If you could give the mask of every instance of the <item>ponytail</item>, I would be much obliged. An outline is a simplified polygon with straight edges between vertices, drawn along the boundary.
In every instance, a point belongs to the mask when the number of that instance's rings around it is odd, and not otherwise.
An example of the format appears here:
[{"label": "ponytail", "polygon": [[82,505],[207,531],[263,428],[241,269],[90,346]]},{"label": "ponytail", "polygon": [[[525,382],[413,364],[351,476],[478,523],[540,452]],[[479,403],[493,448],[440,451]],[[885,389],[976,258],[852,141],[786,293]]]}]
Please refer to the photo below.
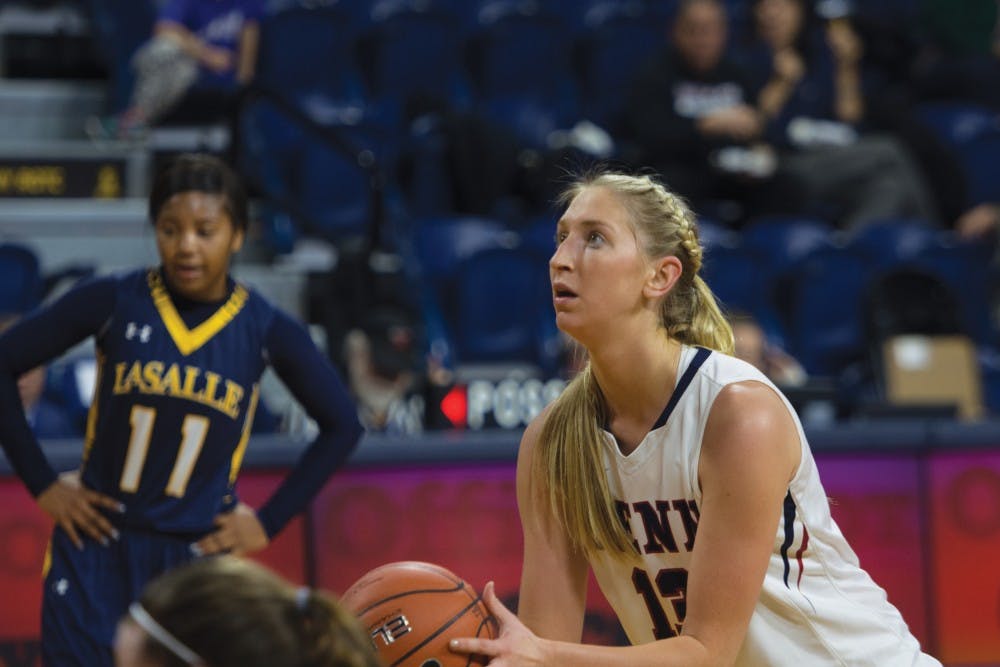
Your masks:
[{"label": "ponytail", "polygon": [[562,526],[574,547],[583,551],[589,560],[599,552],[609,552],[617,557],[628,558],[638,553],[614,510],[612,496],[604,469],[604,452],[606,437],[601,428],[607,417],[604,399],[589,363],[570,383],[552,406],[541,429],[532,478],[546,480],[550,510]]},{"label": "ponytail", "polygon": [[[559,521],[574,547],[583,551],[591,561],[600,551],[630,563],[639,555],[638,548],[617,514],[604,466],[606,435],[602,429],[608,418],[605,400],[588,363],[550,408],[540,432],[533,467],[532,479],[544,479],[551,513]],[[684,344],[705,347],[731,355],[735,346],[732,329],[710,288],[699,275],[703,254],[693,213],[681,198],[671,193],[653,178],[597,170],[581,177],[564,190],[558,201],[566,206],[586,188],[601,187],[615,194],[629,213],[642,248],[649,258],[657,258],[672,255],[681,260],[682,270],[680,278],[660,306],[660,322],[670,337]]]}]

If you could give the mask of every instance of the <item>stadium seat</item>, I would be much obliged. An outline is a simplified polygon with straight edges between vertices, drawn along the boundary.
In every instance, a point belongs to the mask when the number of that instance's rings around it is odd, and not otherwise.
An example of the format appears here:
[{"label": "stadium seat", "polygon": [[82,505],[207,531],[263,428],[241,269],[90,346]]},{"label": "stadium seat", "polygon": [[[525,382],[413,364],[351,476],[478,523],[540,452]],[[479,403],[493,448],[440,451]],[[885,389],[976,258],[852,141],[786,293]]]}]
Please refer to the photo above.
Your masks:
[{"label": "stadium seat", "polygon": [[951,240],[928,248],[914,258],[914,264],[940,277],[947,284],[958,299],[963,331],[981,345],[1000,345],[1000,338],[993,320],[991,296],[997,285],[996,271],[993,267],[993,250],[987,243]]},{"label": "stadium seat", "polygon": [[937,133],[942,139],[956,151],[963,166],[969,189],[967,205],[971,206],[979,203],[1000,201],[1000,182],[995,176],[996,165],[1000,159],[1000,115],[995,111],[971,104],[952,102],[927,102],[918,107],[919,114]]},{"label": "stadium seat", "polygon": [[462,51],[457,19],[431,5],[398,2],[384,3],[375,4],[371,23],[360,39],[358,51],[361,70],[371,103],[393,118],[404,120],[423,110],[439,110],[467,105],[470,94],[462,65]]},{"label": "stadium seat", "polygon": [[799,360],[810,375],[836,375],[851,362],[865,357],[867,348],[864,335],[863,314],[864,297],[870,275],[867,264],[863,258],[849,249],[835,247],[818,250],[802,263],[791,301],[791,315],[789,352]]},{"label": "stadium seat", "polygon": [[631,67],[642,66],[665,40],[664,25],[660,25],[660,19],[649,16],[643,2],[604,2],[590,6],[584,18],[585,29],[576,47],[576,69],[581,95],[581,115],[614,133],[621,127],[623,108],[631,83],[627,73]]},{"label": "stadium seat", "polygon": [[706,248],[701,274],[727,314],[743,313],[753,316],[761,326],[769,340],[782,345],[786,343],[786,335],[764,274],[760,270],[763,260],[761,256],[746,246],[716,245]]},{"label": "stadium seat", "polygon": [[539,3],[510,0],[487,3],[481,9],[478,30],[470,40],[466,54],[475,103],[483,114],[511,128],[527,146],[546,148],[548,135],[553,129],[570,127],[579,119],[577,94],[570,68],[571,53],[569,33],[557,17],[542,10]]},{"label": "stadium seat", "polygon": [[782,275],[793,269],[812,253],[821,249],[830,247],[834,243],[835,231],[833,227],[824,221],[792,217],[767,217],[754,219],[741,231],[742,244],[764,258],[769,272],[773,275]]},{"label": "stadium seat", "polygon": [[884,220],[862,227],[847,238],[847,246],[864,258],[872,270],[880,270],[910,261],[926,251],[939,245],[941,241],[940,230],[921,220],[901,218]]},{"label": "stadium seat", "polygon": [[551,294],[546,257],[523,247],[485,249],[475,254],[462,263],[457,271],[454,334],[458,361],[462,364],[474,363],[519,362],[533,364],[550,373],[558,371],[560,345],[551,303]]},{"label": "stadium seat", "polygon": [[358,104],[364,98],[361,78],[353,56],[355,28],[349,13],[335,6],[323,6],[312,8],[297,6],[269,16],[262,24],[255,84],[279,93],[288,99],[300,102],[311,97],[319,97],[344,103]]},{"label": "stadium seat", "polygon": [[33,250],[23,245],[12,243],[2,243],[0,247],[0,314],[22,314],[36,307],[41,301],[44,295],[44,280],[41,273],[39,259]]}]

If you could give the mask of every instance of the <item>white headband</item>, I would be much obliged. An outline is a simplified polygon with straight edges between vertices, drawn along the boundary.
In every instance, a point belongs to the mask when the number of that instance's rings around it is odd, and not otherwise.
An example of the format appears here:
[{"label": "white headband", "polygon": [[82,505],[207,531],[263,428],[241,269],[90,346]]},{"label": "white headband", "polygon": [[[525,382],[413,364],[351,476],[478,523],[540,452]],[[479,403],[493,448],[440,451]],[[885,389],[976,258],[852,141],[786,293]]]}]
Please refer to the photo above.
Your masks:
[{"label": "white headband", "polygon": [[189,665],[204,665],[204,661],[193,651],[181,642],[155,620],[137,601],[129,606],[128,612],[132,619],[149,635],[175,655]]}]

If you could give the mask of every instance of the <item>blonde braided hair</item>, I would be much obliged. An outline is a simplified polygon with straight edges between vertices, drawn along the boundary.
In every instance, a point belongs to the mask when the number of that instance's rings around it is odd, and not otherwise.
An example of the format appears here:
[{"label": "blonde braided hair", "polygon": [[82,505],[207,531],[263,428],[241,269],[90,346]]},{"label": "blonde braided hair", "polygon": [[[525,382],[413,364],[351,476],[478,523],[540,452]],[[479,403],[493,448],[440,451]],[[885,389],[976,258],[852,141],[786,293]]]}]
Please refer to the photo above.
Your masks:
[{"label": "blonde braided hair", "polygon": [[[638,555],[637,547],[618,517],[603,466],[603,426],[606,408],[603,395],[588,364],[568,386],[550,409],[540,434],[533,479],[543,480],[551,511],[560,522],[573,543],[591,558],[605,551],[617,558],[630,561]],[[652,259],[672,255],[681,260],[682,274],[661,305],[660,320],[668,335],[685,344],[702,346],[732,354],[733,334],[710,289],[698,275],[703,258],[695,217],[684,201],[649,175],[636,176],[608,171],[596,171],[580,177],[565,190],[558,201],[565,206],[587,188],[605,188],[616,196],[628,212],[643,251]]]}]

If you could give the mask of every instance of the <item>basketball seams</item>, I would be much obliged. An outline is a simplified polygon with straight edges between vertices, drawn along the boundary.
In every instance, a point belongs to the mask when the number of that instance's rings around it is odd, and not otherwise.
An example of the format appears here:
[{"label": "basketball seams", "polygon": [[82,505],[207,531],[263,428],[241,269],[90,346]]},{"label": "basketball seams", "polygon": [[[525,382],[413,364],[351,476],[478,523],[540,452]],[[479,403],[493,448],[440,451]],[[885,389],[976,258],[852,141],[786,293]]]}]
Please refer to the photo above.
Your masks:
[{"label": "basketball seams", "polygon": [[[482,596],[462,578],[443,567],[421,561],[403,561],[384,565],[371,570],[347,590],[341,598],[345,605],[370,628],[373,645],[380,636],[385,644],[377,644],[376,648],[388,667],[443,666],[456,667],[480,667],[486,663],[485,656],[452,654],[447,648],[447,640],[453,636],[471,636],[493,638],[496,634],[497,625],[484,606]],[[372,602],[374,595],[381,596]],[[417,626],[410,625],[419,619]],[[359,602],[364,608],[358,609]]]},{"label": "basketball seams", "polygon": [[439,594],[454,593],[467,588],[463,583],[449,589],[416,589],[407,591],[380,599],[370,604],[366,607],[357,612],[357,615],[362,615],[387,602],[403,598],[408,596],[422,594]]},{"label": "basketball seams", "polygon": [[472,602],[461,610],[445,623],[441,625],[433,632],[395,661],[388,667],[396,667],[410,657],[420,649],[439,636],[471,610],[481,603],[481,596],[477,596]]}]

